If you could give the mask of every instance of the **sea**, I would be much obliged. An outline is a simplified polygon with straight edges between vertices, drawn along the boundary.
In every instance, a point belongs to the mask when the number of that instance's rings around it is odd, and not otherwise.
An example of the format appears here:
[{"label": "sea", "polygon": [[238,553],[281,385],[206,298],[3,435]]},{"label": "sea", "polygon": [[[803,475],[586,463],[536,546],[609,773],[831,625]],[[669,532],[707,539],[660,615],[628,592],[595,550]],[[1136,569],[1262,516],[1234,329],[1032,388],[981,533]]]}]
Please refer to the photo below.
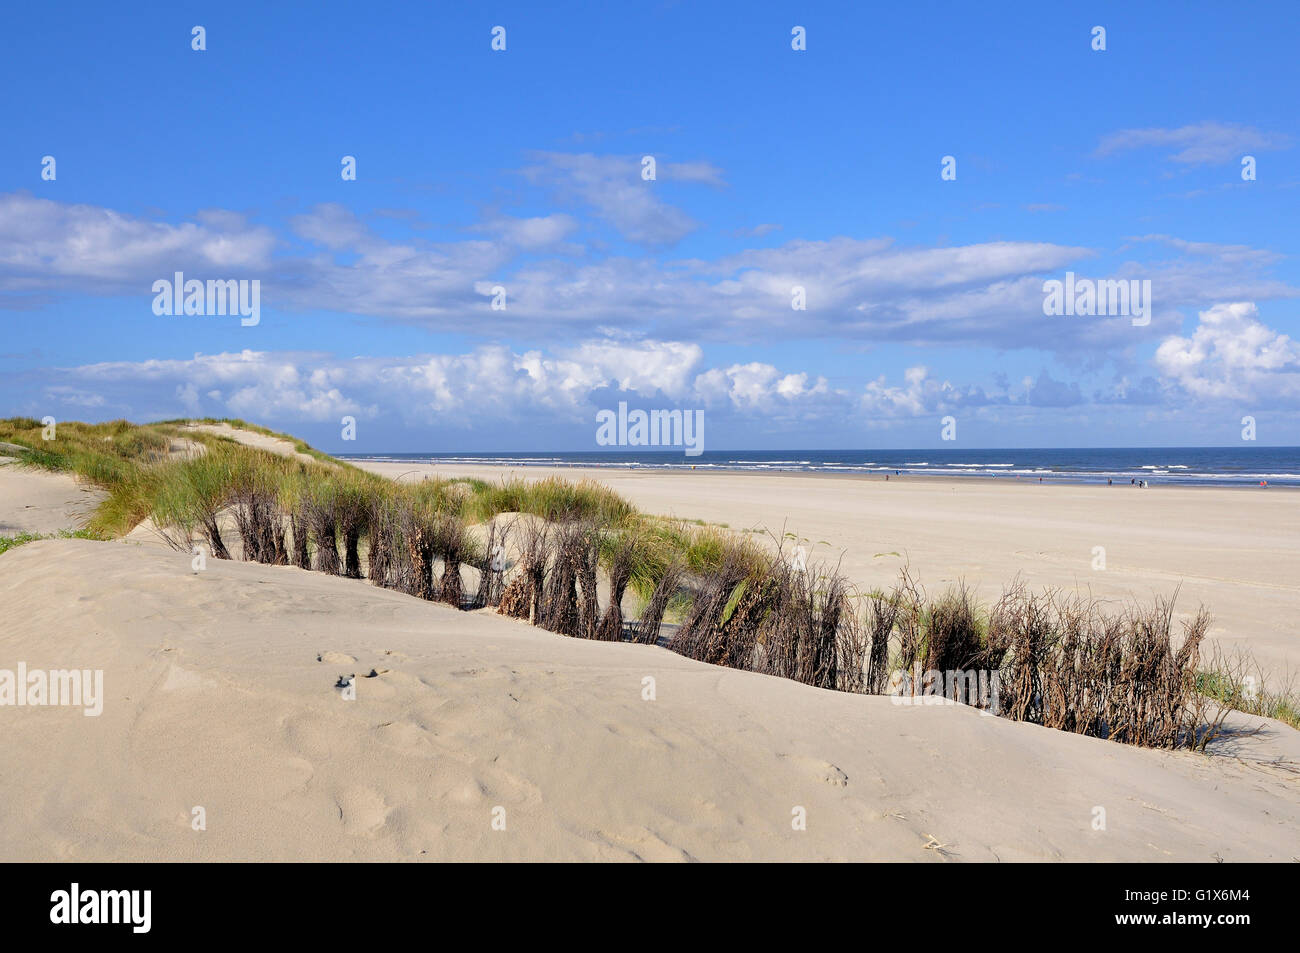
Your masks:
[{"label": "sea", "polygon": [[338,454],[344,458],[415,464],[473,464],[506,466],[589,467],[616,470],[709,470],[831,473],[867,475],[929,475],[1081,483],[1146,481],[1149,485],[1168,484],[1227,486],[1300,486],[1300,447],[1241,446],[1237,447],[1204,447],[1033,449],[898,449],[758,451],[707,451],[697,456],[685,456],[681,450],[616,450],[575,452]]}]

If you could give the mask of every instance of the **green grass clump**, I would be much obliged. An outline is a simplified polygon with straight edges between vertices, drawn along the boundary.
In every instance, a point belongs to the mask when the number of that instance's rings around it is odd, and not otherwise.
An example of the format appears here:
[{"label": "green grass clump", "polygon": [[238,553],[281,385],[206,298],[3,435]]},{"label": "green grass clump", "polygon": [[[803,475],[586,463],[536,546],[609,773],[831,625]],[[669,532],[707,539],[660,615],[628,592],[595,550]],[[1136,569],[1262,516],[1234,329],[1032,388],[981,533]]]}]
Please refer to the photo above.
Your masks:
[{"label": "green grass clump", "polygon": [[88,528],[74,531],[62,531],[52,534],[19,533],[13,536],[0,536],[0,555],[21,545],[35,541],[49,539],[67,539],[72,538],[98,540],[103,541],[105,537]]},{"label": "green grass clump", "polygon": [[525,481],[517,478],[503,480],[496,484],[487,484],[482,481],[457,481],[471,488],[474,497],[470,512],[476,519],[485,520],[502,513],[527,513],[554,522],[586,520],[612,526],[622,524],[637,515],[633,506],[613,491],[594,481],[571,482],[558,477],[549,477],[535,481]]},{"label": "green grass clump", "polygon": [[1226,668],[1198,671],[1196,678],[1196,689],[1200,694],[1219,702],[1236,711],[1276,719],[1285,723],[1300,730],[1300,699],[1289,684],[1284,690],[1269,690],[1261,681],[1248,678]]}]

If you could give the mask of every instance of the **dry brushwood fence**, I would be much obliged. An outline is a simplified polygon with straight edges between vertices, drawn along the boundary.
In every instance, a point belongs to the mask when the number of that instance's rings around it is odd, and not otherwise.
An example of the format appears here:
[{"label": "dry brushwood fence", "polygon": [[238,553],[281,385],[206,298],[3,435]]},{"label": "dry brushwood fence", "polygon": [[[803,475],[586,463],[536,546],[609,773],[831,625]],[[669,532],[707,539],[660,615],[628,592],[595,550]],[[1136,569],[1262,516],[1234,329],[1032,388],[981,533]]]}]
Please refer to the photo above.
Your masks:
[{"label": "dry brushwood fence", "polygon": [[[1175,631],[1172,598],[1108,613],[1095,601],[1058,591],[1035,593],[1017,581],[992,608],[981,607],[964,584],[930,598],[905,568],[890,590],[856,594],[837,567],[807,566],[736,536],[714,536],[702,557],[683,528],[673,551],[649,559],[653,534],[633,519],[610,524],[577,512],[490,519],[480,533],[473,532],[461,499],[445,486],[387,487],[360,477],[322,480],[290,475],[275,482],[254,466],[225,478],[223,493],[208,490],[198,461],[186,505],[160,513],[159,524],[176,526],[173,543],[188,548],[193,533],[205,540],[216,558],[231,557],[216,520],[219,511],[233,514],[243,558],[345,576],[464,609],[487,608],[570,637],[655,644],[707,663],[783,677],[822,689],[871,694],[931,694],[922,672],[949,675],[946,697],[1007,718],[1147,747],[1202,749],[1221,731],[1229,706],[1212,702],[1196,691],[1201,648],[1211,619],[1203,609]],[[645,600],[638,619],[624,619],[622,601],[634,579]],[[473,589],[462,584],[464,566],[478,575]],[[603,576],[610,596],[602,609],[598,581]],[[507,543],[513,543],[514,563],[504,560]],[[669,615],[681,620],[667,637]]]}]

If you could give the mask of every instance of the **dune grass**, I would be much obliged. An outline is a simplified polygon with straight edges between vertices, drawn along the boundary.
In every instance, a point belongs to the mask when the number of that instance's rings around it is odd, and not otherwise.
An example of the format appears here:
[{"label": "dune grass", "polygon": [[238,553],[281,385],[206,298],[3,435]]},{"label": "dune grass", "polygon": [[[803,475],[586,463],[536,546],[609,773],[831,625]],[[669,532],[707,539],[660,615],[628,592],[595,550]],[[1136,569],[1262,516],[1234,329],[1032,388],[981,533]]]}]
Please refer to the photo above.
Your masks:
[{"label": "dune grass", "polygon": [[1294,728],[1300,729],[1300,695],[1296,692],[1293,679],[1282,678],[1282,688],[1271,687],[1264,678],[1247,673],[1259,670],[1253,663],[1245,664],[1220,660],[1213,667],[1197,673],[1197,691],[1202,695],[1235,710],[1284,722]]},{"label": "dune grass", "polygon": [[50,534],[28,533],[20,533],[13,536],[0,536],[0,555],[23,544],[40,540],[53,539],[68,539],[72,538],[81,539],[103,540],[107,538],[88,529],[70,531],[66,530]]}]

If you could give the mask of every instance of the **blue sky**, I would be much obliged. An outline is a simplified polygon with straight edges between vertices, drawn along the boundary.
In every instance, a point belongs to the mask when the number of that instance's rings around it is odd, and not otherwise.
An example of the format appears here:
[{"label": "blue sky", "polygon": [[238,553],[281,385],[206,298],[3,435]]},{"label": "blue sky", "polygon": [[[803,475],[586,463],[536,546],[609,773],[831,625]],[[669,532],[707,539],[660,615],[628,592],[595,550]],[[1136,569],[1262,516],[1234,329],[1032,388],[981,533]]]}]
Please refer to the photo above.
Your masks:
[{"label": "blue sky", "polygon": [[[1300,276],[1296,268],[1300,141],[1294,47],[1300,15],[1297,3],[705,4],[314,4],[65,4],[9,10],[0,48],[4,142],[0,158],[0,413],[82,419],[238,416],[297,433],[328,450],[593,450],[597,410],[617,407],[704,409],[708,449],[1236,444],[1249,414],[1262,444],[1300,444]],[[179,270],[188,278],[260,281],[262,314],[256,327],[222,315],[155,315],[152,285]],[[1043,281],[1081,277],[1151,281],[1152,317],[1043,315]],[[358,419],[355,444],[339,440],[342,416]],[[956,444],[940,442],[942,417],[958,420]],[[356,157],[356,181],[341,179],[342,156]],[[807,310],[791,309],[792,286],[806,288]],[[956,179],[940,179],[942,157],[956,158]],[[806,28],[806,50],[791,49],[792,27]],[[205,27],[206,50],[191,49],[193,26]],[[506,27],[506,50],[490,49],[496,25]],[[506,288],[505,311],[491,309],[493,287]],[[1092,50],[1094,26],[1106,28],[1106,50]],[[640,176],[645,155],[656,159],[655,181]],[[1245,155],[1256,159],[1256,180],[1242,180]],[[56,179],[42,179],[43,157],[55,157]]]}]

